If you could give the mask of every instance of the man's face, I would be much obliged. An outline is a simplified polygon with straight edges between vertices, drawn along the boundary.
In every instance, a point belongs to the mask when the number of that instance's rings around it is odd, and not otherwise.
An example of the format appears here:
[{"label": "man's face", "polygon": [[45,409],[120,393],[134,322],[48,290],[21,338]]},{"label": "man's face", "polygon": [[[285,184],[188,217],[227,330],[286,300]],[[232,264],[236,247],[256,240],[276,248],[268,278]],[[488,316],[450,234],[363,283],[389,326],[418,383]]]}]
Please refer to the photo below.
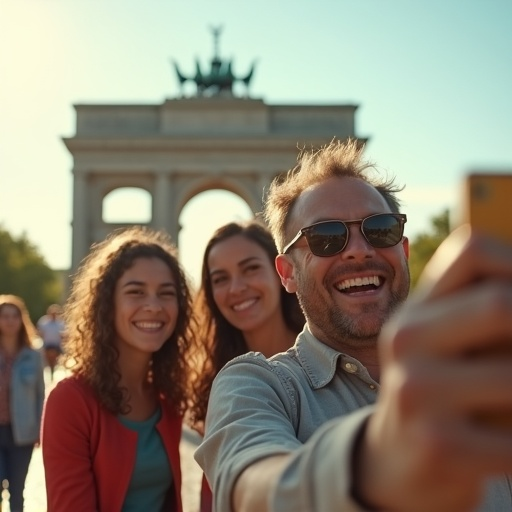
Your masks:
[{"label": "man's face", "polygon": [[[309,249],[305,237],[301,237],[293,246],[289,254],[277,256],[277,266],[283,283],[289,292],[296,291],[312,332],[319,340],[338,350],[346,348],[369,348],[374,346],[383,324],[408,295],[410,280],[407,260],[408,254],[408,242],[405,238],[395,246],[381,249],[372,247],[362,235],[360,224],[351,224],[349,228],[349,239],[346,247],[341,253],[328,257],[314,256]],[[389,206],[376,189],[360,179],[345,177],[330,179],[303,192],[296,202],[289,221],[288,236],[289,241],[302,228],[320,221],[331,220],[341,220],[345,221],[361,219],[373,214],[390,212]]]}]

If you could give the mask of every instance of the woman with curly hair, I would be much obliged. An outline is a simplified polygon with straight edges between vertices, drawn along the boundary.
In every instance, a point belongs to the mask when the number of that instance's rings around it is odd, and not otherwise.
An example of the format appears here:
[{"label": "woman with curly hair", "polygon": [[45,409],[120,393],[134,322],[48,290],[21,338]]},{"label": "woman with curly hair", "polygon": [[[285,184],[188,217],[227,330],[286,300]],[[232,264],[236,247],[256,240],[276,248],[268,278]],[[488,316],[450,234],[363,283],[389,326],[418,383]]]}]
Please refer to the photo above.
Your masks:
[{"label": "woman with curly hair", "polygon": [[[34,446],[39,442],[39,432],[45,392],[43,372],[44,366],[40,352],[34,348],[34,341],[38,338],[36,330],[31,320],[23,299],[14,295],[0,295],[0,490],[4,481],[8,481],[10,512],[22,512],[24,505],[24,487]],[[0,510],[2,509],[2,495],[0,491]]]},{"label": "woman with curly hair", "polygon": [[[258,351],[269,357],[292,346],[298,333],[302,330],[305,321],[295,295],[287,292],[281,283],[274,264],[277,251],[273,238],[268,229],[257,219],[243,223],[231,222],[217,229],[207,244],[203,258],[201,281],[195,304],[199,327],[197,341],[199,345],[196,377],[193,383],[193,396],[190,417],[194,429],[203,434],[209,396],[213,380],[222,367],[233,358],[249,351]],[[211,511],[211,494],[207,482],[203,479],[201,491],[201,512]]]},{"label": "woman with curly hair", "polygon": [[165,233],[139,227],[114,232],[104,241],[94,246],[74,278],[70,295],[65,307],[66,337],[64,348],[66,364],[73,374],[58,383],[48,396],[43,416],[42,447],[46,481],[48,508],[51,512],[108,511],[182,511],[180,458],[179,449],[183,415],[187,406],[188,350],[192,340],[192,311],[191,296],[186,277],[178,262],[174,246]]}]

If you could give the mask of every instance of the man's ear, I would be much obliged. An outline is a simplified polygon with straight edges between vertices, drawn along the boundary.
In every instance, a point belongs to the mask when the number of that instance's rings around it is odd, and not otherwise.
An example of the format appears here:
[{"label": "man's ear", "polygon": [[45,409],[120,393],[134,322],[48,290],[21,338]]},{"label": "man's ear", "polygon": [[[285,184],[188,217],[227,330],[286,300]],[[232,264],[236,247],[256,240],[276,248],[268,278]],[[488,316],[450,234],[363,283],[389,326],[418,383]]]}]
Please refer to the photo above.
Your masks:
[{"label": "man's ear", "polygon": [[410,247],[409,244],[409,240],[407,237],[403,237],[402,244],[405,255],[408,260],[409,258],[409,251]]},{"label": "man's ear", "polygon": [[275,266],[278,273],[280,277],[282,284],[289,293],[295,293],[297,289],[295,278],[294,265],[292,260],[290,256],[282,254],[278,254],[275,259]]}]

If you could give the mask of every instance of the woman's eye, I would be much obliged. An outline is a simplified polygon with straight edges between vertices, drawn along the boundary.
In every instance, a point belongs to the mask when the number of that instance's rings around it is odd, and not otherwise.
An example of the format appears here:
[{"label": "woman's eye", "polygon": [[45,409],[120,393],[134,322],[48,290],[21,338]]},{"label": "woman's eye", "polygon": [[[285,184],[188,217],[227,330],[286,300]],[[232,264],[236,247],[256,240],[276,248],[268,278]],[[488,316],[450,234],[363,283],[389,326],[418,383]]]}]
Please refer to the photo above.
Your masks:
[{"label": "woman's eye", "polygon": [[212,284],[215,285],[219,285],[227,281],[227,277],[225,276],[219,276],[212,279]]},{"label": "woman's eye", "polygon": [[246,267],[245,271],[249,273],[254,272],[256,272],[261,267],[258,265],[251,265],[247,267]]},{"label": "woman's eye", "polygon": [[140,295],[144,292],[140,289],[128,289],[126,293],[129,295]]}]

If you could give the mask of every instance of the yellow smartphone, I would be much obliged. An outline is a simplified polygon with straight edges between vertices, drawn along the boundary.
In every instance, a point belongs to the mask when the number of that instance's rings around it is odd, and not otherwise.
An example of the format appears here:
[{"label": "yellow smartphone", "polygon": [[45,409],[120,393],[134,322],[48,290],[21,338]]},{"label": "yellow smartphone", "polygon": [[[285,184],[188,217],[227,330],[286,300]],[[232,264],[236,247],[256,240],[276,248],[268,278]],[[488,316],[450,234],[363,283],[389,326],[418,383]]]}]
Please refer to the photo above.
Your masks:
[{"label": "yellow smartphone", "polygon": [[463,216],[463,220],[479,231],[499,238],[512,244],[512,173],[488,173],[471,173],[466,176],[465,182]]},{"label": "yellow smartphone", "polygon": [[[496,174],[473,173],[466,176],[464,188],[463,221],[468,222],[476,230],[496,237],[512,244],[512,174]],[[488,413],[479,415],[475,420],[498,428],[512,429],[512,411],[506,409],[501,413]],[[489,348],[476,354],[477,357],[508,358],[512,359],[512,340],[498,340],[490,344]]]}]

